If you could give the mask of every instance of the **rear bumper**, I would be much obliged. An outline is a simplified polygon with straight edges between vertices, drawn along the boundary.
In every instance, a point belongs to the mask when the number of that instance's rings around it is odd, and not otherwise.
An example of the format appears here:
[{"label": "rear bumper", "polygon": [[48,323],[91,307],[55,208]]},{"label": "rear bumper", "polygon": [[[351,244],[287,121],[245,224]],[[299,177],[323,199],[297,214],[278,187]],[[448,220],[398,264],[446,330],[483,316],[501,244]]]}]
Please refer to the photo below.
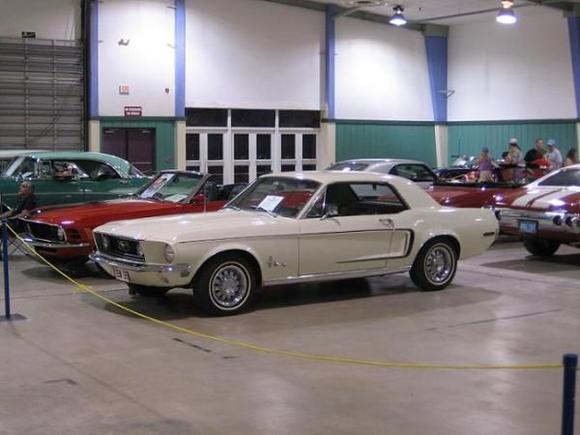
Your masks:
[{"label": "rear bumper", "polygon": [[[545,238],[562,241],[566,243],[580,241],[580,215],[576,213],[570,213],[554,211],[535,211],[511,209],[498,209],[499,214],[500,228],[503,233],[510,234],[517,234],[525,236]],[[522,232],[519,225],[523,221],[537,222],[537,232]]]}]

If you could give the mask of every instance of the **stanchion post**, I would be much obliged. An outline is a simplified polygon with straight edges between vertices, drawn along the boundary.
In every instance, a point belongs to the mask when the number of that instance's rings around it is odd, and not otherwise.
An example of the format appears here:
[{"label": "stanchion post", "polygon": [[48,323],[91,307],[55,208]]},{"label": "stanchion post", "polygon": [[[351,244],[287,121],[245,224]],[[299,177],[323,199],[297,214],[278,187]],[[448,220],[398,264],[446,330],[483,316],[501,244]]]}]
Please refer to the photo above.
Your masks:
[{"label": "stanchion post", "polygon": [[4,287],[5,305],[5,317],[7,320],[11,320],[10,301],[10,287],[9,276],[8,253],[8,232],[7,223],[6,219],[2,219],[2,250],[3,272]]},{"label": "stanchion post", "polygon": [[563,379],[563,395],[562,418],[562,426],[561,435],[574,435],[574,429],[575,398],[576,382],[576,375],[578,364],[578,354],[565,354],[563,357],[564,372]]}]

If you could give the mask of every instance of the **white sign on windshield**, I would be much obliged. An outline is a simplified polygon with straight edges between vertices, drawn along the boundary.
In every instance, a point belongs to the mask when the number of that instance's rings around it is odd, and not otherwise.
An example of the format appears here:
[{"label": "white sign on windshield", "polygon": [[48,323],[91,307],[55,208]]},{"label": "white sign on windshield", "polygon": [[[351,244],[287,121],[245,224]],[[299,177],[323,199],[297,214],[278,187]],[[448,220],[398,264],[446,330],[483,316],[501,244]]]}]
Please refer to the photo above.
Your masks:
[{"label": "white sign on windshield", "polygon": [[260,203],[257,207],[268,211],[273,212],[274,210],[280,203],[284,198],[283,196],[267,195]]}]

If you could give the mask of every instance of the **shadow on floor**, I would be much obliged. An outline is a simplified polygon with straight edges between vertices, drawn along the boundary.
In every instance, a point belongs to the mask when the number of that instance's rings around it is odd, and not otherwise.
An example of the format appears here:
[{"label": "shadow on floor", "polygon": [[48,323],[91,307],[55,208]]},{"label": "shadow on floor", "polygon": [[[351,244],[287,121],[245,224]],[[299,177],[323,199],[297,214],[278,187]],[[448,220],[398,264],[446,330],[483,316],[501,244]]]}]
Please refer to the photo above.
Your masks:
[{"label": "shadow on floor", "polygon": [[496,262],[483,263],[480,265],[485,267],[520,271],[537,274],[556,274],[567,271],[576,271],[580,266],[580,254],[573,254],[557,255],[550,257],[538,257],[530,255],[519,259]]}]

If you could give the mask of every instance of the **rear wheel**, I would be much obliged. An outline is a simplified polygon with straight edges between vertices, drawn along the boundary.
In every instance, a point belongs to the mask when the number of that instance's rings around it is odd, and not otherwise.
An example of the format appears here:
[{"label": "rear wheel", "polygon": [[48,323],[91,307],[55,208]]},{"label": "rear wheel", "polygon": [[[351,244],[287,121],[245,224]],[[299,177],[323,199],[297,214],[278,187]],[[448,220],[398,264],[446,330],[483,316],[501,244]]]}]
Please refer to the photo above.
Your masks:
[{"label": "rear wheel", "polygon": [[161,297],[170,290],[168,288],[148,286],[133,284],[128,284],[129,289],[130,293],[139,295],[145,297]]},{"label": "rear wheel", "polygon": [[560,245],[560,242],[538,238],[524,237],[523,243],[525,247],[532,255],[545,257],[553,255],[558,249]]},{"label": "rear wheel", "polygon": [[254,266],[247,259],[235,254],[226,254],[210,260],[202,269],[194,284],[193,293],[195,301],[203,310],[212,315],[229,315],[241,313],[249,304],[254,294],[257,280]]},{"label": "rear wheel", "polygon": [[427,291],[436,291],[441,290],[448,286],[454,277],[457,267],[457,255],[455,250],[451,243],[444,239],[438,239],[427,242],[423,247],[416,258],[411,269],[410,274],[412,281],[421,289]]}]

